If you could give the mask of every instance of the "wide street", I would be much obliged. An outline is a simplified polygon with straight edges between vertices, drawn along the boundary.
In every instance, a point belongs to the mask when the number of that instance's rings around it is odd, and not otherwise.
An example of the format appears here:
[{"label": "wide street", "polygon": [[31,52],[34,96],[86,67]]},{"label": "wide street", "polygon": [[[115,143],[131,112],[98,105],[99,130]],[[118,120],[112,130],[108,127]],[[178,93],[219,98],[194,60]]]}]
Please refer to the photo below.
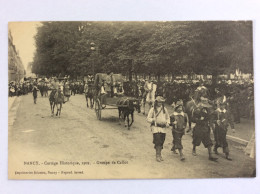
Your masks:
[{"label": "wide street", "polygon": [[[108,178],[112,179],[125,178],[174,178],[247,177],[251,176],[255,167],[255,160],[246,155],[244,151],[245,146],[229,140],[230,154],[234,161],[227,161],[222,153],[221,148],[218,162],[213,162],[208,160],[208,154],[203,145],[197,148],[197,156],[191,155],[192,145],[192,138],[190,134],[186,134],[183,138],[184,153],[186,158],[184,162],[180,161],[179,156],[171,152],[172,142],[171,128],[167,129],[165,145],[162,154],[165,161],[158,163],[155,159],[155,152],[152,142],[152,134],[149,127],[149,123],[146,122],[146,118],[143,114],[135,112],[135,121],[130,130],[126,128],[118,123],[118,114],[117,110],[102,110],[102,121],[97,120],[94,110],[86,107],[86,103],[84,95],[76,95],[71,97],[69,102],[64,104],[61,113],[61,117],[51,117],[51,112],[48,98],[38,96],[37,104],[34,104],[32,94],[30,94],[16,98],[9,110],[9,178],[20,179],[18,178],[33,179],[103,179]],[[248,122],[245,129],[254,127],[252,122]]]}]

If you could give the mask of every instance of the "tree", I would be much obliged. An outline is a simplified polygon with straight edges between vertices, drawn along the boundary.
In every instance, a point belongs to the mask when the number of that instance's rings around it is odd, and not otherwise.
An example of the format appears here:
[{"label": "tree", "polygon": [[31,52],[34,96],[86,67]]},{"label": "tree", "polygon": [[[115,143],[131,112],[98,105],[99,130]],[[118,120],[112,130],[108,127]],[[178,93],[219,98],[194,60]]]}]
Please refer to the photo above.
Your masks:
[{"label": "tree", "polygon": [[[117,73],[129,74],[130,78],[133,73],[155,74],[159,79],[161,75],[168,74],[179,75],[186,74],[190,75],[196,73],[205,75],[210,74],[215,77],[220,74],[231,72],[238,68],[245,72],[252,73],[253,69],[252,30],[252,22],[243,21],[235,22],[214,22],[210,21],[194,22],[187,22],[181,21],[179,22],[43,22],[35,38],[36,42],[36,50],[32,68],[34,73],[45,75],[69,74],[73,76],[103,72],[111,70]],[[91,50],[91,43],[95,44],[95,51]]]}]

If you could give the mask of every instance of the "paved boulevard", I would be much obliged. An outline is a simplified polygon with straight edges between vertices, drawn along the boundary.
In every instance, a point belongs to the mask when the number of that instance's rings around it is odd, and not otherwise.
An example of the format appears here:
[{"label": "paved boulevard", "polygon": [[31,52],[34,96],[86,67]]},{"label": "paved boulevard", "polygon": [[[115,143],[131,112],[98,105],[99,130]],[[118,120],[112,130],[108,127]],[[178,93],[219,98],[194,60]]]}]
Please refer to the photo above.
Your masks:
[{"label": "paved boulevard", "polygon": [[9,111],[9,178],[23,178],[27,179],[36,178],[46,179],[50,178],[55,179],[67,178],[74,179],[132,178],[180,178],[237,177],[250,176],[255,168],[255,161],[244,154],[243,146],[233,142],[229,142],[231,154],[233,161],[226,161],[223,154],[219,155],[218,162],[213,162],[208,160],[207,150],[201,145],[197,150],[197,156],[191,155],[192,145],[192,137],[187,133],[183,138],[184,153],[186,158],[185,162],[179,161],[179,155],[175,155],[170,151],[172,144],[171,128],[167,129],[166,140],[164,148],[162,153],[165,161],[159,163],[155,161],[155,152],[152,142],[152,134],[145,117],[141,114],[135,113],[135,121],[130,131],[118,122],[118,114],[116,110],[104,110],[102,113],[102,120],[98,122],[94,111],[86,107],[84,95],[80,95],[72,96],[69,101],[63,107],[60,118],[56,117],[51,117],[51,113],[48,98],[38,97],[37,104],[33,104],[33,99],[32,94],[17,97]]}]

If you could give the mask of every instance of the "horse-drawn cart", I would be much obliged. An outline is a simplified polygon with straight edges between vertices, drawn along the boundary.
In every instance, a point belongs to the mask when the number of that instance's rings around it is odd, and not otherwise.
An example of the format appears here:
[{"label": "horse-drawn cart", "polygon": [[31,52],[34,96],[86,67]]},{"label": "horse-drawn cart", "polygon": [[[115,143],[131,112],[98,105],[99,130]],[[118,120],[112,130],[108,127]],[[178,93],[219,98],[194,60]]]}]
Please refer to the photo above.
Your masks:
[{"label": "horse-drawn cart", "polygon": [[[127,125],[129,129],[133,122],[133,116],[134,109],[138,109],[138,112],[140,112],[140,102],[136,99],[131,97],[127,97],[123,95],[123,93],[120,89],[120,87],[123,88],[122,83],[123,83],[122,76],[119,74],[110,75],[99,73],[95,75],[95,78],[94,85],[96,89],[95,91],[94,100],[95,101],[94,108],[96,115],[98,120],[101,120],[102,111],[104,110],[108,110],[117,109],[119,114],[119,119],[122,118],[126,121],[126,118],[128,123]],[[132,117],[132,121],[129,125],[129,115],[131,115]]]},{"label": "horse-drawn cart", "polygon": [[122,96],[118,96],[116,91],[116,83],[122,83],[122,78],[121,74],[117,74],[109,75],[102,73],[97,73],[95,76],[94,85],[96,89],[94,97],[95,104],[94,102],[94,108],[96,113],[97,119],[101,120],[101,115],[102,110],[109,109],[118,109],[118,107],[125,107],[128,105],[119,105],[118,103],[120,100]]}]

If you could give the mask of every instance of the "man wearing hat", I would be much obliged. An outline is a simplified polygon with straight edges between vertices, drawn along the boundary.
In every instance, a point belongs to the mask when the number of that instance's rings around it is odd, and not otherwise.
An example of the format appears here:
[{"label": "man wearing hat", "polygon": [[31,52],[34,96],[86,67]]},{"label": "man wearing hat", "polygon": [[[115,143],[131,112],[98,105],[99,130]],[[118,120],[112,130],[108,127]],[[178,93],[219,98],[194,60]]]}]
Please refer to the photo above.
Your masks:
[{"label": "man wearing hat", "polygon": [[34,100],[34,104],[36,104],[37,96],[37,91],[39,91],[38,87],[37,89],[37,84],[35,83],[33,88],[32,91]]},{"label": "man wearing hat", "polygon": [[166,127],[169,127],[170,122],[170,118],[167,110],[164,106],[165,99],[163,97],[159,96],[155,99],[154,107],[151,108],[148,114],[147,119],[148,122],[151,123],[151,130],[153,134],[153,141],[154,147],[156,151],[156,161],[159,162],[163,161],[163,159],[161,155],[161,151],[163,148],[164,140],[165,142],[166,130],[165,132]]},{"label": "man wearing hat", "polygon": [[174,110],[173,114],[170,115],[170,121],[172,128],[173,142],[173,146],[171,150],[172,151],[177,154],[176,149],[180,150],[179,151],[181,161],[185,160],[185,158],[182,152],[183,148],[182,143],[182,136],[184,135],[186,126],[187,126],[188,118],[187,114],[183,112],[183,102],[184,101],[180,100],[175,103],[177,104],[172,106],[174,106]]},{"label": "man wearing hat", "polygon": [[115,79],[113,73],[114,72],[110,70],[109,72],[108,70],[106,82],[108,86],[107,88],[107,92],[111,95],[112,98],[114,95],[114,88],[115,82],[114,84]]},{"label": "man wearing hat", "polygon": [[152,107],[155,100],[155,93],[156,89],[154,89],[154,85],[150,78],[149,78],[146,83],[145,82],[144,88],[146,92],[146,102],[150,103],[149,104],[149,108],[151,108]]},{"label": "man wearing hat", "polygon": [[217,155],[218,153],[217,149],[220,147],[224,148],[223,149],[223,154],[224,152],[227,160],[232,160],[229,156],[229,151],[228,144],[226,139],[227,129],[229,124],[234,131],[234,125],[233,121],[229,112],[225,107],[226,107],[226,103],[223,101],[222,100],[219,104],[219,106],[216,110],[213,115],[214,126],[214,136],[215,142],[214,151]]},{"label": "man wearing hat", "polygon": [[213,144],[211,139],[210,136],[210,126],[209,126],[211,117],[210,119],[211,113],[210,112],[212,108],[212,107],[208,102],[206,98],[202,97],[201,98],[200,103],[194,109],[193,114],[194,120],[196,124],[193,130],[193,139],[192,144],[193,142],[193,148],[192,153],[195,157],[197,155],[196,152],[196,146],[199,146],[201,143],[202,142],[204,146],[204,147],[208,149],[209,159],[209,160],[214,161],[216,161],[218,158],[213,157],[212,154],[212,148]]}]

